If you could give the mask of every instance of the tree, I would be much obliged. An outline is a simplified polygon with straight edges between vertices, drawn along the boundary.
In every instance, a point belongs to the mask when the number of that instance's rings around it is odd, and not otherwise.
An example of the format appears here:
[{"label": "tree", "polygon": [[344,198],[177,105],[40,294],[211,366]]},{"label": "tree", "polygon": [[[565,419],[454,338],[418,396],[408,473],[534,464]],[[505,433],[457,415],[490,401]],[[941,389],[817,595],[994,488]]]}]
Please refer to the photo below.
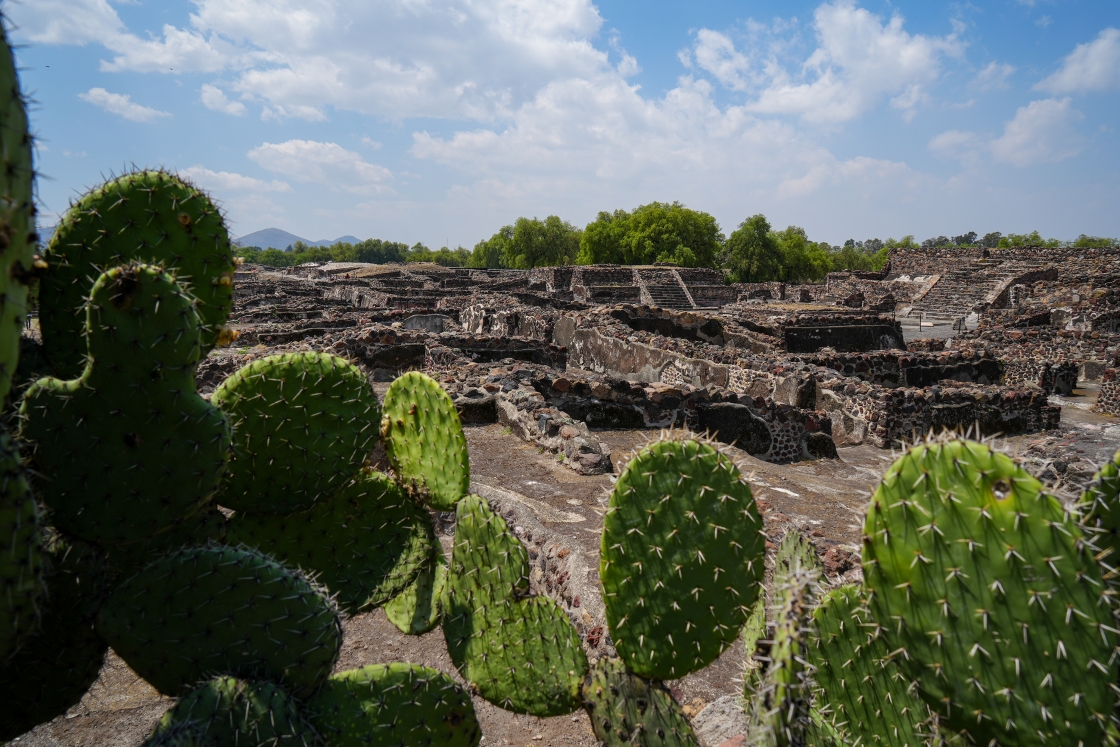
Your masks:
[{"label": "tree", "polygon": [[926,240],[921,243],[921,248],[933,248],[947,246],[952,246],[952,241],[947,237],[942,235],[935,238],[931,238]]},{"label": "tree", "polygon": [[581,239],[577,263],[582,264],[611,263],[634,265],[669,262],[688,267],[715,267],[724,238],[714,217],[709,214],[689,209],[677,201],[671,204],[655,202],[635,208],[632,212],[617,210],[612,213],[600,212],[596,220],[586,226]]},{"label": "tree", "polygon": [[980,241],[980,245],[986,248],[998,248],[1002,234],[1001,232],[991,232],[984,235]]},{"label": "tree", "polygon": [[780,279],[782,262],[782,249],[765,215],[757,214],[742,222],[739,226],[727,239],[722,263],[732,282],[757,283]]},{"label": "tree", "polygon": [[1009,234],[1001,239],[999,243],[999,248],[1005,248],[1025,246],[1037,246],[1051,248],[1057,248],[1062,246],[1063,242],[1058,239],[1044,239],[1036,229],[1029,234]]},{"label": "tree", "polygon": [[1073,241],[1071,245],[1078,248],[1109,247],[1120,245],[1120,240],[1114,238],[1089,236],[1085,234],[1080,234],[1077,239]]},{"label": "tree", "polygon": [[553,215],[542,221],[538,219],[519,218],[513,227],[511,239],[507,244],[503,257],[504,266],[525,269],[536,267],[568,265],[574,262],[579,252],[581,232],[573,225]]},{"label": "tree", "polygon": [[493,269],[504,267],[503,259],[508,253],[508,245],[513,235],[513,226],[508,225],[503,227],[489,239],[477,243],[473,249],[469,263],[470,267],[478,268]]},{"label": "tree", "polygon": [[780,263],[778,279],[788,283],[817,282],[823,280],[831,268],[831,260],[827,249],[816,243],[809,241],[805,230],[796,226],[789,226],[783,231],[770,233],[779,250]]},{"label": "tree", "polygon": [[972,231],[952,238],[952,243],[958,247],[967,246],[971,246],[976,243],[977,233]]}]

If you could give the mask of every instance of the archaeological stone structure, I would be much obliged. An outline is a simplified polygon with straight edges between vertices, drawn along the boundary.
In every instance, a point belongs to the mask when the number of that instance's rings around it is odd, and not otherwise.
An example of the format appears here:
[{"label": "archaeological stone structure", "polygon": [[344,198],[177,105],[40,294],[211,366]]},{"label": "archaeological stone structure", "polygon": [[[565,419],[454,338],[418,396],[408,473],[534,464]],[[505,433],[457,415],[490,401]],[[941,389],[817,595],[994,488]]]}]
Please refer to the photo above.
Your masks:
[{"label": "archaeological stone structure", "polygon": [[837,272],[818,285],[727,284],[719,271],[661,265],[635,267],[611,265],[552,267],[529,270],[480,270],[429,265],[309,264],[280,270],[244,264],[237,274],[233,322],[239,341],[205,360],[199,370],[200,386],[211,388],[250,359],[280,350],[324,349],[354,360],[373,381],[388,381],[406,370],[423,370],[439,379],[453,396],[465,423],[499,423],[583,475],[614,471],[610,448],[595,434],[603,430],[685,428],[704,433],[773,463],[836,458],[837,448],[866,443],[886,450],[941,428],[1009,435],[1054,429],[1063,417],[1055,396],[1071,395],[1082,384],[1100,389],[1096,409],[1120,415],[1120,249],[897,249],[882,272]]}]

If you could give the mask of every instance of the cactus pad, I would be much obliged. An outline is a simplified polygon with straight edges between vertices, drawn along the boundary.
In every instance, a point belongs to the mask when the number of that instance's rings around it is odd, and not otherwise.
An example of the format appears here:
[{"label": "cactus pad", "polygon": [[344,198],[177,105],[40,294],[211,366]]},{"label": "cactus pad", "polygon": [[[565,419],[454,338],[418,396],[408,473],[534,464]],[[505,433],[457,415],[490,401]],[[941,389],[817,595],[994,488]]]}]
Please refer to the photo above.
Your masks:
[{"label": "cactus pad", "polygon": [[430,566],[437,543],[430,514],[416,503],[392,480],[378,472],[353,481],[331,496],[318,502],[309,510],[288,515],[237,513],[230,519],[226,542],[256,548],[284,563],[317,573],[317,582],[324,584],[345,610],[352,612],[381,605],[410,586],[424,567]]},{"label": "cactus pad", "polygon": [[642,449],[618,478],[610,500],[601,541],[601,575],[607,619],[618,653],[632,673],[655,679],[678,679],[709,664],[736,639],[758,596],[764,570],[762,524],[753,496],[732,461],[712,446],[691,440],[666,440]]},{"label": "cactus pad", "polygon": [[286,513],[307,509],[355,477],[376,442],[380,412],[376,396],[359,369],[343,359],[329,354],[310,352],[274,355],[250,363],[225,380],[212,395],[211,402],[228,415],[234,428],[234,451],[218,500],[221,505],[240,511]]},{"label": "cactus pad", "polygon": [[217,545],[182,549],[157,560],[117,587],[98,613],[97,631],[136,672],[164,694],[182,694],[215,671],[249,679],[271,679],[282,683],[297,695],[312,692],[328,675],[339,653],[342,635],[339,613],[327,596],[300,573],[254,551]]},{"label": "cactus pad", "polygon": [[371,665],[333,675],[308,703],[307,710],[316,728],[332,747],[472,747],[480,742],[481,733],[470,697],[465,690],[446,674],[415,664],[394,663],[386,665]]},{"label": "cactus pad", "polygon": [[1100,469],[1082,496],[1082,509],[1087,512],[1082,523],[1096,545],[1105,552],[1102,561],[1113,570],[1120,565],[1120,450]]},{"label": "cactus pad", "polygon": [[611,747],[630,745],[637,747],[699,747],[699,742],[688,720],[665,686],[657,681],[651,681],[629,673],[620,659],[602,658],[592,667],[590,676],[583,687],[583,699],[595,734],[601,744]]},{"label": "cactus pad", "polygon": [[760,692],[761,698],[757,706],[762,713],[762,720],[778,747],[805,744],[806,739],[813,729],[812,700],[812,671],[807,659],[812,625],[812,612],[816,603],[819,577],[815,570],[801,568],[799,557],[793,557],[791,567],[781,578],[775,578],[773,593],[773,636],[770,647],[770,660]]},{"label": "cactus pad", "polygon": [[484,499],[472,494],[458,503],[456,533],[443,610],[443,629],[450,656],[464,678],[475,686],[481,696],[505,709],[540,716],[563,715],[580,707],[579,690],[589,667],[576,630],[557,602],[544,596],[530,596],[528,553],[501,516],[494,513]]},{"label": "cactus pad", "polygon": [[222,216],[206,194],[175,175],[160,171],[137,171],[105,183],[82,196],[64,216],[44,254],[49,267],[40,284],[40,321],[45,352],[59,378],[75,378],[81,374],[86,349],[83,341],[85,315],[82,311],[96,277],[107,269],[136,261],[164,266],[199,303],[201,329],[200,344],[192,353],[191,364],[201,359],[223,335],[232,303],[234,263],[229,237]]},{"label": "cactus pad", "polygon": [[32,443],[31,460],[39,477],[34,484],[56,527],[73,536],[106,546],[142,540],[170,528],[205,505],[216,488],[225,465],[230,439],[229,426],[221,412],[197,395],[190,360],[198,342],[198,320],[193,301],[166,272],[148,265],[132,265],[109,270],[95,283],[88,311],[90,361],[82,377],[73,381],[43,378],[26,391],[21,408],[23,438]]},{"label": "cactus pad", "polygon": [[13,56],[7,40],[7,28],[0,18],[0,402],[6,397],[16,370],[28,294],[28,282],[37,245],[33,183],[34,174],[32,140],[28,130],[25,102],[20,87]]},{"label": "cactus pad", "polygon": [[452,510],[469,489],[470,479],[468,450],[458,414],[450,397],[435,380],[419,372],[408,372],[394,381],[386,393],[380,433],[393,470],[405,485],[432,507],[441,510]]},{"label": "cactus pad", "polygon": [[1097,562],[1074,518],[1032,477],[1007,457],[975,442],[956,441],[915,446],[890,467],[872,498],[865,525],[863,561],[870,611],[883,625],[890,651],[901,650],[896,659],[907,675],[919,682],[919,694],[940,714],[941,727],[966,733],[978,744],[1052,745],[1102,745],[1113,714],[1118,667],[1114,655],[1116,629]]},{"label": "cactus pad", "polygon": [[815,636],[808,656],[815,668],[817,702],[834,728],[847,737],[847,743],[888,747],[924,747],[927,742],[929,711],[900,669],[890,659],[890,650],[880,628],[863,605],[859,587],[848,585],[827,592],[814,612]]},{"label": "cactus pad", "polygon": [[312,729],[303,716],[298,703],[280,687],[270,682],[248,682],[225,675],[206,682],[186,695],[162,717],[149,740],[175,735],[186,729],[196,744],[231,745],[253,745],[273,747],[309,747],[317,742]]},{"label": "cactus pad", "polygon": [[108,646],[96,633],[93,624],[102,597],[109,587],[102,555],[92,546],[81,543],[69,544],[55,541],[47,556],[47,594],[42,606],[42,617],[39,630],[25,642],[20,650],[6,661],[0,660],[0,743],[15,738],[39,724],[50,721],[78,703],[99,675]]},{"label": "cactus pad", "polygon": [[24,476],[16,443],[0,428],[0,662],[16,649],[21,640],[35,631],[38,624],[39,612],[38,606],[44,592],[42,541],[38,508]]},{"label": "cactus pad", "polygon": [[440,552],[434,562],[422,569],[410,586],[384,606],[388,619],[400,630],[407,635],[420,635],[434,629],[439,622],[441,611],[441,601],[446,585],[447,561]]}]

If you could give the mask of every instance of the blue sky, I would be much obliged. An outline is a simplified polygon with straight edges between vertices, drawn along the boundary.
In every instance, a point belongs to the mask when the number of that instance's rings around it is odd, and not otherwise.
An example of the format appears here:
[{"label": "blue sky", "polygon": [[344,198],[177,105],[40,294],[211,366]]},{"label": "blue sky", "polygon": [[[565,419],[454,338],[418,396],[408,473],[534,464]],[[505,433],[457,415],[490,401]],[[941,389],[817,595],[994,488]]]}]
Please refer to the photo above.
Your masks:
[{"label": "blue sky", "polygon": [[563,0],[12,0],[5,4],[25,88],[33,94],[45,226],[81,191],[132,164],[177,169],[211,191],[226,209],[234,236],[273,226],[313,240],[346,235],[469,247],[518,217],[556,214],[580,226],[602,211],[673,199],[714,214],[727,234],[752,213],[765,213],[775,226],[801,225],[815,241],[1040,230],[1045,236],[1120,235],[1120,2],[1066,0],[996,0],[992,2],[642,2]]}]

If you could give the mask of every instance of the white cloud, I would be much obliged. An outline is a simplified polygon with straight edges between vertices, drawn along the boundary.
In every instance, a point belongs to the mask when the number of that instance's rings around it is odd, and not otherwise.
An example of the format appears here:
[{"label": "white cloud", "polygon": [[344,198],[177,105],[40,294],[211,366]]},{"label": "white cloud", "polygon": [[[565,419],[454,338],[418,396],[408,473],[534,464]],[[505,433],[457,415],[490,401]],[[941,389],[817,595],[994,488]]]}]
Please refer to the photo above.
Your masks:
[{"label": "white cloud", "polygon": [[268,182],[239,174],[225,171],[216,172],[200,165],[196,165],[179,171],[180,175],[187,177],[206,189],[216,192],[228,191],[262,192],[291,192],[291,187],[287,182],[276,180]]},{"label": "white cloud", "polygon": [[1080,138],[1073,129],[1072,123],[1082,118],[1081,114],[1072,108],[1070,98],[1037,100],[1017,109],[1015,118],[1006,124],[1003,135],[992,142],[992,150],[995,160],[1021,166],[1050,162],[1057,162],[1076,155],[1080,150]]},{"label": "white cloud", "polygon": [[19,2],[7,3],[4,10],[21,35],[33,42],[41,44],[71,44],[80,45],[92,42],[98,43],[121,35],[124,27],[116,12],[106,0],[34,0],[34,2]]},{"label": "white cloud", "polygon": [[132,121],[141,122],[146,122],[165,117],[171,117],[170,113],[138,104],[132,101],[130,95],[112,93],[103,88],[95,87],[84,93],[79,94],[79,98],[112,113]]},{"label": "white cloud", "polygon": [[210,84],[202,84],[201,90],[200,101],[209,109],[222,112],[233,115],[239,116],[245,113],[246,107],[240,102],[229,100],[222,90]]},{"label": "white cloud", "polygon": [[746,90],[748,82],[746,76],[750,68],[750,63],[746,56],[739,52],[730,38],[724,34],[707,29],[700,29],[696,35],[697,40],[693,51],[696,65],[711,75],[723,85],[734,90]]},{"label": "white cloud", "polygon": [[980,71],[973,79],[970,84],[973,88],[983,91],[998,89],[1005,89],[1009,87],[1008,79],[1017,69],[1008,63],[1000,63],[993,61]]},{"label": "white cloud", "polygon": [[884,98],[889,98],[892,106],[911,116],[916,106],[926,98],[926,89],[940,77],[942,57],[963,55],[964,45],[953,34],[943,37],[912,35],[904,30],[902,16],[894,15],[888,22],[847,0],[838,0],[818,7],[813,15],[818,47],[803,63],[800,70],[791,72],[771,58],[766,64],[769,81],[749,108],[762,113],[797,114],[813,122],[840,122],[849,120],[870,109]]},{"label": "white cloud", "polygon": [[354,192],[388,193],[392,191],[387,182],[392,182],[392,173],[384,167],[366,162],[359,154],[345,149],[336,143],[299,140],[290,140],[283,143],[265,143],[249,152],[248,156],[268,171],[293,177],[305,181]]},{"label": "white cloud", "polygon": [[108,72],[219,72],[231,62],[232,52],[220,48],[196,31],[180,29],[170,25],[164,25],[162,39],[142,39],[129,34],[106,39],[105,46],[119,54],[111,61],[101,63],[101,70]]},{"label": "white cloud", "polygon": [[959,160],[968,164],[976,163],[990,152],[990,143],[986,141],[977,133],[957,130],[950,130],[933,137],[928,146],[929,150],[939,156]]},{"label": "white cloud", "polygon": [[1120,29],[1106,28],[1100,32],[1097,38],[1091,42],[1078,45],[1063,61],[1059,70],[1037,84],[1035,88],[1054,94],[1063,94],[1120,89]]},{"label": "white cloud", "polygon": [[960,160],[965,166],[973,166],[989,158],[993,161],[1023,167],[1044,163],[1055,163],[1080,153],[1082,140],[1073,127],[1073,123],[1082,119],[1081,113],[1073,109],[1069,98],[1059,99],[1034,100],[1026,106],[1018,108],[1013,119],[1005,123],[1003,134],[998,137],[986,136],[971,131],[949,130],[938,135],[929,142],[929,150],[940,156]]}]

